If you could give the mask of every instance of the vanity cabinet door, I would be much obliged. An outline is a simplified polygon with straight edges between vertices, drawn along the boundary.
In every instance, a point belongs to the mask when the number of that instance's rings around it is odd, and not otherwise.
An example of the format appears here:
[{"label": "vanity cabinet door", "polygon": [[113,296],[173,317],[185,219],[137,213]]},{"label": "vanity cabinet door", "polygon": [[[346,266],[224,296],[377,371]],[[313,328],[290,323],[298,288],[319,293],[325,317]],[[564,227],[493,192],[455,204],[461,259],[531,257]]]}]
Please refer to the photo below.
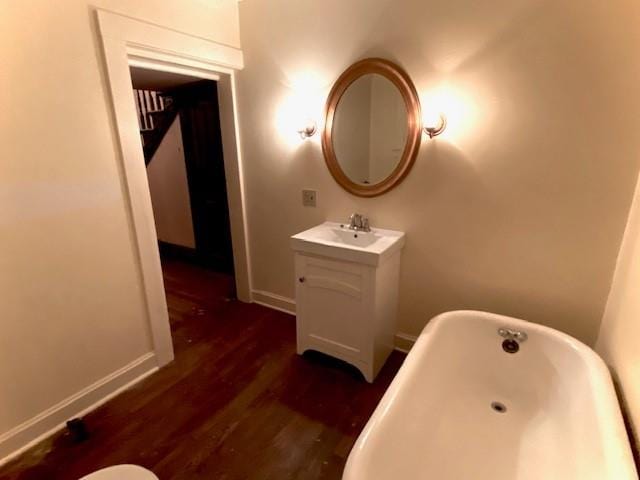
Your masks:
[{"label": "vanity cabinet door", "polygon": [[367,268],[359,265],[297,254],[296,259],[297,287],[297,330],[299,351],[310,348],[345,358],[360,358],[364,343],[364,335],[368,328],[362,323],[366,315],[364,308],[365,304]]}]

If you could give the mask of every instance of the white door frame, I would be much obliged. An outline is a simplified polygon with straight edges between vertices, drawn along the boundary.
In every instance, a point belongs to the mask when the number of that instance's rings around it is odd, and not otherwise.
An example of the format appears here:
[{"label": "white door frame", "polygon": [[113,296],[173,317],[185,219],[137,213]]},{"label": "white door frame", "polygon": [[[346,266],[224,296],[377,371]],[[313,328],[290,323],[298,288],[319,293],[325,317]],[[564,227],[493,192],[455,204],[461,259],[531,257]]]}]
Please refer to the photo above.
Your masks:
[{"label": "white door frame", "polygon": [[130,66],[134,66],[217,80],[226,178],[237,293],[239,300],[251,302],[250,267],[241,159],[236,111],[235,71],[243,68],[242,50],[103,10],[97,10],[97,18],[102,44],[115,121],[115,130],[121,161],[122,181],[129,205],[134,238],[136,245],[153,346],[158,364],[162,366],[173,360],[173,348],[150,194],[133,95]]}]

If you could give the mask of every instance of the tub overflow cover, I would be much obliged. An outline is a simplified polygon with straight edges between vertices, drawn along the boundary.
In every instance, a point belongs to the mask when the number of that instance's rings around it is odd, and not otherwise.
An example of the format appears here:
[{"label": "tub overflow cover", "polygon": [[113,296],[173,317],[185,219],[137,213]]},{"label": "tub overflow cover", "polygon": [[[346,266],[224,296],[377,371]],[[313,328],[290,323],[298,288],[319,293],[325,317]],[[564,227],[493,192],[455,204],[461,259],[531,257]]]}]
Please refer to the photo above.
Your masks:
[{"label": "tub overflow cover", "polygon": [[495,401],[491,403],[491,408],[495,411],[499,413],[505,413],[507,410],[506,406],[503,403]]}]

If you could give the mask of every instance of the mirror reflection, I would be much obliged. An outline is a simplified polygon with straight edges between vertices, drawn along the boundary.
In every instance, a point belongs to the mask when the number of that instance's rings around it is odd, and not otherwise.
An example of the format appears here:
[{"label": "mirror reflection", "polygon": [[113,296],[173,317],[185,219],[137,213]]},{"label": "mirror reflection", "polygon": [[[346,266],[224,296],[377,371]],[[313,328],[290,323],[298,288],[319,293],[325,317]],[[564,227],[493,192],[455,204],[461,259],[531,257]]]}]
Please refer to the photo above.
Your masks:
[{"label": "mirror reflection", "polygon": [[400,91],[390,80],[379,74],[368,74],[360,77],[347,88],[340,99],[335,112],[332,136],[333,145],[338,163],[345,174],[352,182],[362,185],[376,184],[386,179],[400,163],[407,140],[408,130],[407,119],[408,111]]}]

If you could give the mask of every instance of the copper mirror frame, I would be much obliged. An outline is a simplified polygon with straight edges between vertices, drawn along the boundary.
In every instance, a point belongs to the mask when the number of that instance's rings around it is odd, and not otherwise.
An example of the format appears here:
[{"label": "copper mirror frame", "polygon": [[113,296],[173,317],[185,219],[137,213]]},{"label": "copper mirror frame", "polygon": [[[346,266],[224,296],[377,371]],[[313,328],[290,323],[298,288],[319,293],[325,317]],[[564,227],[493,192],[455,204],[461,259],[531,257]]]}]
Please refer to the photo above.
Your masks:
[{"label": "copper mirror frame", "polygon": [[[367,58],[353,64],[339,77],[330,92],[325,109],[325,121],[322,136],[322,147],[327,167],[336,181],[346,190],[355,195],[363,197],[371,197],[383,194],[397,185],[404,179],[411,169],[418,153],[421,139],[421,112],[419,98],[414,85],[407,73],[399,66],[387,60],[379,58]],[[407,111],[407,138],[401,159],[396,167],[387,178],[378,183],[370,185],[364,185],[353,182],[344,172],[337,159],[332,139],[332,132],[335,113],[339,102],[349,86],[361,77],[369,74],[378,74],[389,80],[397,87],[405,103]]]}]

